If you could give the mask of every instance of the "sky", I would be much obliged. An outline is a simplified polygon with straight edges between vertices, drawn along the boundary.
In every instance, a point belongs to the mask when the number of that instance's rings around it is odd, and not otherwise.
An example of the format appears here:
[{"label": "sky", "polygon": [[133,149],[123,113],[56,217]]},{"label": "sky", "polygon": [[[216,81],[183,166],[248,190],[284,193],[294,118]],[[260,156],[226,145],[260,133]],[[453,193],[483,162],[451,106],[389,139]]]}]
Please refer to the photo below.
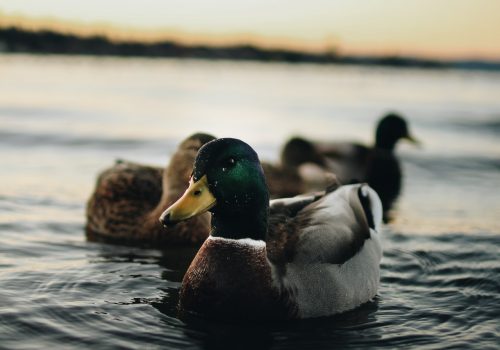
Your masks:
[{"label": "sky", "polygon": [[281,0],[57,0],[0,0],[0,22],[8,23],[14,21],[41,26],[58,24],[76,31],[103,31],[111,34],[134,35],[155,38],[171,38],[191,43],[212,43],[217,44],[243,42],[266,46],[290,47],[312,50],[323,50],[335,48],[342,54],[411,55],[436,58],[467,58],[500,59],[500,0]]}]

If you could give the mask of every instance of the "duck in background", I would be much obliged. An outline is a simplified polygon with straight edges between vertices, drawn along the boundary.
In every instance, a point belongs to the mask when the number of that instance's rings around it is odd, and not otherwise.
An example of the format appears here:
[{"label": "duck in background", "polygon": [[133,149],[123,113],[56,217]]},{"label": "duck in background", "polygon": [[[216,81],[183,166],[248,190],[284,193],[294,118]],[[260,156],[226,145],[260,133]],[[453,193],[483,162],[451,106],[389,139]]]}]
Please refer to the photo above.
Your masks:
[{"label": "duck in background", "polygon": [[87,203],[86,212],[87,223],[85,227],[87,238],[92,241],[144,246],[164,247],[175,244],[200,244],[207,238],[210,228],[210,215],[206,214],[185,222],[173,228],[166,229],[159,223],[158,219],[162,212],[179,198],[187,188],[187,181],[191,175],[194,160],[199,148],[215,138],[209,134],[197,133],[184,140],[173,155],[166,169],[118,160],[115,165],[103,171],[98,177],[94,191]]},{"label": "duck in background", "polygon": [[[385,223],[391,220],[390,211],[401,190],[402,184],[402,172],[399,160],[395,153],[395,148],[399,140],[404,139],[414,144],[419,144],[409,131],[408,125],[404,118],[395,113],[389,113],[378,122],[375,134],[375,143],[372,147],[355,143],[315,143],[302,139],[303,142],[310,142],[317,152],[325,158],[326,168],[335,174],[341,183],[351,183],[364,182],[369,184],[378,194],[381,200],[384,212],[383,218]],[[288,142],[296,142],[295,138]]]},{"label": "duck in background", "polygon": [[266,162],[261,162],[271,198],[277,198],[290,197],[326,188],[332,183],[336,183],[337,180],[334,174],[326,170],[327,161],[324,155],[320,154],[316,148],[311,142],[298,138],[293,138],[286,143],[282,149],[279,164],[273,164]]},{"label": "duck in background", "polygon": [[329,169],[337,174],[341,182],[347,183],[358,182],[366,182],[377,192],[381,200],[384,211],[384,222],[391,221],[390,211],[401,191],[403,176],[399,159],[395,153],[395,148],[399,140],[406,140],[416,145],[420,144],[410,132],[406,120],[398,114],[390,113],[379,120],[375,133],[375,142],[372,147],[354,143],[340,145],[318,145],[319,152],[330,160]]},{"label": "duck in background", "polygon": [[378,233],[382,218],[382,208],[377,194],[366,184],[330,187],[327,191],[269,202],[269,194],[262,168],[256,153],[250,146],[238,139],[224,138],[209,142],[198,151],[189,187],[182,197],[162,214],[160,219],[167,228],[208,211],[212,212],[211,233],[198,252],[183,279],[180,292],[179,309],[182,317],[192,314],[209,318],[227,319],[293,319],[326,316],[350,310],[374,298],[379,284],[379,264],[382,254]]}]

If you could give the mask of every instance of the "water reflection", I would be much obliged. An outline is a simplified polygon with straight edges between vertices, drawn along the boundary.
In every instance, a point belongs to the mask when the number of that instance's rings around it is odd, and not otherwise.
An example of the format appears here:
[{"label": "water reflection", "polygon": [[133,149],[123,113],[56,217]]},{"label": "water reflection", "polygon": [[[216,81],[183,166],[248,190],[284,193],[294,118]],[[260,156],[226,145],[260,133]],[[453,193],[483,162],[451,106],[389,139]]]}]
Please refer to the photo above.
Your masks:
[{"label": "water reflection", "polygon": [[[301,349],[330,347],[336,343],[348,347],[355,344],[366,343],[367,339],[374,341],[381,339],[380,326],[377,321],[378,298],[357,309],[337,316],[308,320],[300,320],[280,322],[225,322],[208,320],[193,316],[183,318],[182,331],[185,337],[201,345],[205,349],[255,349],[288,348]],[[175,317],[174,310],[171,305],[175,298],[167,296],[159,302],[151,303],[153,307],[170,317]],[[360,339],[359,334],[360,330],[366,333],[364,338]]]},{"label": "water reflection", "polygon": [[[34,254],[22,259],[7,258],[7,263],[15,267],[2,270],[0,296],[3,301],[0,334],[4,346],[12,349],[19,340],[18,334],[29,335],[23,342],[27,345],[49,347],[64,343],[76,346],[142,347],[155,345],[164,348],[223,348],[304,349],[415,346],[438,344],[461,347],[476,344],[479,349],[497,342],[493,332],[499,310],[498,254],[499,238],[493,235],[470,235],[418,236],[385,231],[385,247],[379,296],[373,301],[345,314],[320,319],[269,323],[242,323],[216,322],[193,317],[180,320],[177,316],[178,293],[183,275],[196,252],[196,248],[176,248],[163,251],[76,241],[55,245],[49,240],[40,239],[32,248],[36,251],[45,251],[46,255]],[[15,240],[2,238],[2,253],[16,251]],[[63,240],[75,235],[83,237],[82,226],[70,233],[67,228],[57,235]],[[46,268],[34,269],[29,266],[38,262]]]},{"label": "water reflection", "polygon": [[[345,347],[360,341],[358,331],[371,329],[369,336],[372,342],[382,337],[378,334],[377,315],[379,301],[378,297],[355,310],[335,316],[309,320],[252,322],[236,321],[224,322],[205,319],[192,315],[183,315],[182,323],[172,322],[178,318],[177,306],[179,288],[162,288],[165,294],[160,300],[151,302],[151,306],[166,316],[165,323],[172,326],[180,327],[185,337],[205,349],[264,349],[288,347],[297,349],[312,348],[322,348],[327,343],[329,348],[332,344],[341,344]],[[162,252],[161,266],[168,268],[162,273],[162,277],[167,282],[171,282],[173,278],[181,278],[190,263],[185,259],[178,260],[177,255],[170,252]],[[176,272],[169,269],[177,265],[181,270]],[[192,251],[188,253],[196,253]]]},{"label": "water reflection", "polygon": [[[168,60],[67,58],[55,57],[1,56],[0,102],[2,178],[0,201],[0,348],[212,348],[216,347],[309,348],[499,348],[498,317],[500,313],[499,204],[496,190],[499,186],[498,112],[500,108],[498,74],[445,71],[368,69],[349,67],[333,67],[239,64]],[[398,208],[398,216],[385,235],[385,256],[382,262],[380,296],[373,302],[340,317],[280,324],[233,325],[197,320],[178,320],[176,309],[181,278],[196,251],[142,249],[86,242],[84,238],[84,203],[91,192],[95,174],[117,157],[165,165],[166,150],[171,153],[180,139],[202,121],[215,135],[240,137],[255,145],[263,159],[274,161],[281,143],[298,132],[316,139],[345,138],[370,141],[369,124],[390,105],[407,114],[426,148],[419,150],[401,147],[400,153],[406,181]]]}]

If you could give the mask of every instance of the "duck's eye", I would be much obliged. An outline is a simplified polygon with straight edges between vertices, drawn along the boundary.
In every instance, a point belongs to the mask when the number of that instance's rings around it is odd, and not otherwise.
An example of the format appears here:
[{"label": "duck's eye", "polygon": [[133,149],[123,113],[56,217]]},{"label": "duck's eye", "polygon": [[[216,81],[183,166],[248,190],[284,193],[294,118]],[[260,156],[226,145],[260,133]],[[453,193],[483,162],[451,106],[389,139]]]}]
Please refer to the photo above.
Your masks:
[{"label": "duck's eye", "polygon": [[222,169],[224,171],[231,168],[235,165],[236,161],[235,159],[231,157],[224,161],[224,163]]}]

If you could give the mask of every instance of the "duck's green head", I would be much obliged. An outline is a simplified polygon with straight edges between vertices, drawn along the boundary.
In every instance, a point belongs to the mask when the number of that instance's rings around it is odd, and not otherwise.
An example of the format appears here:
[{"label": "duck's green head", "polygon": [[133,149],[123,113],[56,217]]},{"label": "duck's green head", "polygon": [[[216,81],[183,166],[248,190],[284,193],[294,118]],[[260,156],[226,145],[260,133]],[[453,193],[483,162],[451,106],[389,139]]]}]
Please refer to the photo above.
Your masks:
[{"label": "duck's green head", "polygon": [[181,198],[163,213],[159,221],[166,225],[171,225],[207,211],[212,212],[212,235],[230,238],[243,238],[264,239],[267,228],[267,219],[269,203],[269,194],[262,169],[256,152],[247,144],[241,140],[229,138],[220,138],[205,144],[199,151],[194,164],[194,168],[189,187]]},{"label": "duck's green head", "polygon": [[383,149],[393,150],[397,142],[401,139],[405,139],[415,144],[418,144],[418,141],[413,137],[409,131],[407,123],[404,118],[399,115],[395,113],[390,113],[384,117],[380,120],[376,129],[376,147]]}]

